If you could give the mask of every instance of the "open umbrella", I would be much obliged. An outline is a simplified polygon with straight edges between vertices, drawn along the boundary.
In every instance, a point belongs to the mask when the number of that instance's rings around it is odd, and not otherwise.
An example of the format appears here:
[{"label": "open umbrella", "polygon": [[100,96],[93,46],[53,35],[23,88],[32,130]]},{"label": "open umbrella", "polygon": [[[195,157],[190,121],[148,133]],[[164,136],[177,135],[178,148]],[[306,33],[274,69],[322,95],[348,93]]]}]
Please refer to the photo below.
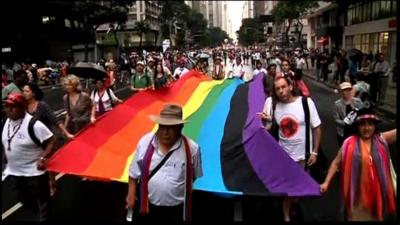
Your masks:
[{"label": "open umbrella", "polygon": [[196,57],[201,58],[208,58],[211,56],[208,54],[203,52],[201,53]]},{"label": "open umbrella", "polygon": [[102,66],[87,62],[78,62],[76,65],[70,68],[69,68],[68,72],[82,78],[92,78],[96,79],[97,78],[102,79],[107,77],[107,74],[105,70]]},{"label": "open umbrella", "polygon": [[353,57],[362,55],[362,52],[360,50],[353,48],[354,49],[350,49],[348,52],[349,57]]}]

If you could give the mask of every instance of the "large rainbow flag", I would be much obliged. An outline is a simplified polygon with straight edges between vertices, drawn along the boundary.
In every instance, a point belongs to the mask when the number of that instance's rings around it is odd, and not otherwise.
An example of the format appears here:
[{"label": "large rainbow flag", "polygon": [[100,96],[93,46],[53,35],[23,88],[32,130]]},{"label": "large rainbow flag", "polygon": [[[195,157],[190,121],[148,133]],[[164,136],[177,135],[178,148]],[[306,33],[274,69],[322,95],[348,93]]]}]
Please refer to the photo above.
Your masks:
[{"label": "large rainbow flag", "polygon": [[254,81],[247,83],[237,79],[221,80],[213,80],[195,71],[191,71],[168,88],[156,91],[149,90],[134,95],[101,118],[93,125],[88,126],[76,138],[65,145],[53,155],[48,164],[48,169],[52,171],[115,181],[128,182],[128,169],[135,152],[138,140],[146,133],[157,129],[157,124],[148,119],[148,115],[158,115],[165,103],[177,103],[183,106],[184,119],[191,121],[184,126],[183,133],[194,140],[200,145],[202,158],[203,176],[195,181],[193,189],[225,194],[309,196],[320,195],[319,184],[310,177],[301,166],[294,162],[272,137],[263,129],[261,120],[256,113],[261,111],[266,97],[263,90],[262,76],[257,76]]}]

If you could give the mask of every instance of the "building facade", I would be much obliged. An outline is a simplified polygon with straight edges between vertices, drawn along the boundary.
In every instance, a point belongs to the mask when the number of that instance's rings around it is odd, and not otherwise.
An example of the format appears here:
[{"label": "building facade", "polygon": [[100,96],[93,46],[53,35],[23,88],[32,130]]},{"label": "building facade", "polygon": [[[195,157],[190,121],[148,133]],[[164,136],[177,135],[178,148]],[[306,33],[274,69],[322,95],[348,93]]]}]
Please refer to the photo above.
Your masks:
[{"label": "building facade", "polygon": [[381,52],[385,55],[387,60],[392,64],[396,61],[397,37],[397,0],[392,0],[390,1],[384,1],[362,2],[351,5],[347,11],[347,22],[344,30],[343,41],[345,49],[355,48],[360,50],[365,53],[369,53],[370,51],[374,54]]},{"label": "building facade", "polygon": [[[160,19],[161,7],[157,1],[135,1],[129,9],[127,20],[123,29],[118,29],[117,31],[116,38],[110,31],[110,24],[104,24],[99,27],[96,32],[96,44],[97,46],[95,54],[98,57],[103,57],[111,52],[115,55],[119,55],[116,47],[118,44],[121,50],[130,50],[139,47],[140,43],[140,32],[135,28],[138,21],[145,21],[148,25],[148,31],[142,34],[142,48],[152,49],[158,46],[161,46],[161,21]],[[173,25],[171,35],[175,34]]]},{"label": "building facade", "polygon": [[1,50],[0,55],[0,61],[9,63],[15,61],[21,61],[40,64],[48,59],[55,60],[84,60],[85,45],[87,42],[89,60],[93,58],[93,51],[94,41],[89,31],[85,29],[84,19],[82,15],[73,10],[74,2],[66,2],[47,0],[48,1],[32,2],[31,1],[23,2],[23,8],[20,1],[12,1],[7,4],[7,11],[12,12],[18,12],[18,17],[16,13],[13,17],[6,16],[2,17],[1,22],[3,31],[0,43]]},{"label": "building facade", "polygon": [[372,52],[374,54],[380,52],[384,53],[387,60],[391,63],[396,62],[397,32],[397,20],[396,16],[397,12],[397,0],[389,1],[360,1],[349,6],[346,12],[339,12],[337,5],[324,2],[320,7],[307,17],[310,25],[310,35],[308,36],[307,47],[326,49],[330,52],[336,47],[348,50],[354,48],[361,50],[364,53]]}]

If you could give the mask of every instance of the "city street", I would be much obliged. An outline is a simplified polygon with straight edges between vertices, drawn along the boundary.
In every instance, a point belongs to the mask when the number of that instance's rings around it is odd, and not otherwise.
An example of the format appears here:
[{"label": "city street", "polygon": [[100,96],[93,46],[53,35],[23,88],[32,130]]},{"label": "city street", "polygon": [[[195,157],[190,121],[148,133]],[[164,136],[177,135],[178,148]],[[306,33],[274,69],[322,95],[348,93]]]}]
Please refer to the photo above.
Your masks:
[{"label": "city street", "polygon": [[[69,175],[63,175],[57,182],[57,190],[53,203],[53,219],[57,221],[119,221],[124,221],[126,213],[124,208],[127,189],[127,184],[116,182],[82,181],[80,177]],[[237,199],[219,196],[211,193],[195,191],[194,195],[193,216],[193,221],[208,221],[212,218],[218,221],[257,221],[261,222],[282,221],[280,198],[275,197],[247,196]],[[322,121],[322,148],[330,163],[338,150],[334,120],[332,114],[334,101],[339,97],[330,88],[305,76],[305,80],[309,87]],[[337,175],[329,191],[320,198],[301,199],[294,220],[315,221],[343,221],[343,217],[338,186],[338,177]],[[2,213],[4,217],[6,211],[11,214],[2,221],[33,221],[34,217],[25,206],[18,209],[15,193],[11,190],[11,184],[7,178],[2,183]],[[60,111],[62,107],[62,100],[63,91],[58,88],[45,90],[46,100],[55,111]],[[382,131],[393,129],[396,125],[390,116],[382,115],[383,122],[379,125]],[[125,87],[116,91],[117,95],[123,99],[131,95],[129,89]],[[253,72],[249,66],[245,66],[246,73]],[[395,146],[391,146],[392,153],[395,152]]]}]

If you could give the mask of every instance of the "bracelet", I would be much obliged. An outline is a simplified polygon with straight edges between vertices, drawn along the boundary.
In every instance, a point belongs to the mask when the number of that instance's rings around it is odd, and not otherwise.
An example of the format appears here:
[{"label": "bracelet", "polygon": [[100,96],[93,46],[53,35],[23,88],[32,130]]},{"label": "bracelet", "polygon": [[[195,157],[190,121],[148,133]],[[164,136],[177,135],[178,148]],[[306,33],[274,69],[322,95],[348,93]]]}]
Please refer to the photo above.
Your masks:
[{"label": "bracelet", "polygon": [[47,160],[47,158],[43,157],[38,158],[43,161]]},{"label": "bracelet", "polygon": [[310,153],[314,155],[317,156],[318,156],[318,153],[313,151],[313,152]]}]

